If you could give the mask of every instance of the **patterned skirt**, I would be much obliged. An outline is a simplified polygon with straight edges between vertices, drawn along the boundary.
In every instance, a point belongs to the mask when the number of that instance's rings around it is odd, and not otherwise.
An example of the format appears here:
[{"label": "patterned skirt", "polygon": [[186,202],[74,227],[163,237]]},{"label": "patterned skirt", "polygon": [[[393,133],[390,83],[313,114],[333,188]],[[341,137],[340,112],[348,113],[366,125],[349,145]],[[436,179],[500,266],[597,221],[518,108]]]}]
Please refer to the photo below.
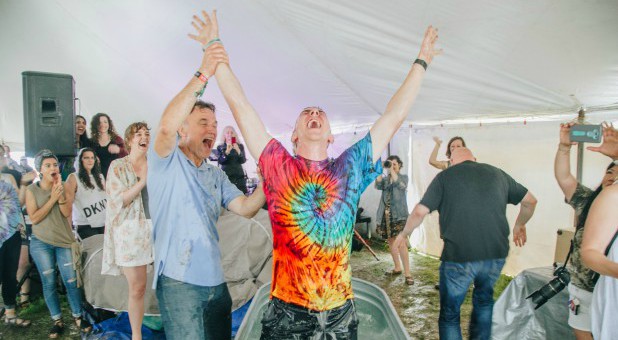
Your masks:
[{"label": "patterned skirt", "polygon": [[394,238],[398,236],[398,234],[402,232],[405,226],[406,222],[405,220],[401,221],[393,221],[390,212],[390,204],[387,204],[381,223],[377,225],[376,232],[382,239],[386,240],[390,238]]}]

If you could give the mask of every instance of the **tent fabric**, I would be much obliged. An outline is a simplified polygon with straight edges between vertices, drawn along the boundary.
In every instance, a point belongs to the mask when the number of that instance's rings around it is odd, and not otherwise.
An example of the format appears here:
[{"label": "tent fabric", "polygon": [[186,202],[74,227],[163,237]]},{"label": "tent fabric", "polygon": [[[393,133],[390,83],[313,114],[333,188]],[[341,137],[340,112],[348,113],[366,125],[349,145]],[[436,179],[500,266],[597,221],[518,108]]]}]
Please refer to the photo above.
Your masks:
[{"label": "tent fabric", "polygon": [[[239,0],[212,0],[206,7],[218,9],[222,40],[230,54],[232,65],[257,111],[262,114],[269,130],[276,135],[289,131],[301,109],[308,105],[320,105],[328,112],[333,126],[346,132],[376,120],[407,73],[416,56],[426,25],[433,24],[440,29],[439,46],[445,50],[431,65],[421,93],[409,117],[408,123],[428,122],[439,123],[444,120],[475,117],[496,117],[573,112],[580,106],[597,107],[618,104],[618,42],[616,38],[618,3],[614,1],[587,2],[546,0],[529,2],[395,0],[387,3],[364,0],[243,1]],[[24,142],[21,72],[30,70],[72,74],[75,78],[79,112],[90,118],[97,112],[108,112],[120,128],[142,119],[155,126],[168,101],[191,79],[201,59],[200,47],[185,35],[193,30],[190,24],[191,16],[205,5],[193,2],[67,0],[44,1],[0,1],[0,43],[9,48],[0,57],[0,135],[18,151]],[[206,91],[206,98],[219,106],[221,125],[233,122],[222,96],[213,82]]]},{"label": "tent fabric", "polygon": [[[268,213],[261,209],[253,219],[248,219],[224,210],[216,226],[220,237],[219,241],[225,278],[233,301],[232,309],[236,310],[246,304],[253,296],[259,287],[270,280],[272,269],[269,261],[272,255],[272,235]],[[85,259],[84,280],[84,288],[86,299],[90,304],[96,307],[114,311],[127,311],[128,285],[126,279],[122,276],[101,275],[101,270],[103,235],[97,235],[83,240],[83,255]],[[154,271],[150,267],[144,301],[146,315],[158,315],[159,311],[155,293],[151,288]]]},{"label": "tent fabric", "polygon": [[[411,210],[436,172],[427,163],[434,133],[446,140],[456,134],[464,136],[480,160],[504,169],[541,197],[537,212],[529,224],[529,244],[522,248],[513,248],[504,270],[513,275],[525,268],[551,264],[556,229],[569,227],[572,214],[554,184],[551,162],[557,141],[556,118],[570,120],[583,105],[594,115],[603,112],[610,121],[618,117],[618,28],[616,1],[568,1],[544,0],[529,2],[393,0],[388,2],[340,0],[258,1],[214,0],[205,5],[193,2],[64,0],[46,1],[0,1],[0,43],[8,48],[0,57],[0,137],[16,151],[23,150],[24,139],[21,71],[39,71],[72,74],[76,81],[77,111],[89,120],[97,111],[110,114],[120,134],[129,123],[144,120],[155,128],[166,105],[191,78],[202,57],[201,49],[185,35],[193,30],[190,17],[204,7],[218,9],[221,38],[230,55],[232,68],[270,133],[279,138],[290,149],[289,137],[298,114],[303,107],[317,104],[326,110],[336,137],[329,154],[334,157],[364,135],[381,114],[405,76],[418,51],[425,27],[431,23],[440,29],[439,47],[445,50],[430,66],[419,95],[404,125],[391,144],[392,153],[402,154],[410,180],[408,203]],[[437,226],[438,216],[432,213],[411,240],[416,249],[438,256],[442,246]],[[214,79],[203,97],[217,105],[219,126],[236,125]],[[360,201],[369,217],[380,195],[370,186]],[[586,163],[587,184],[595,187],[602,162],[599,156],[592,164]],[[530,118],[526,127],[487,125],[487,121],[512,118],[515,122]],[[255,177],[255,159],[244,164],[249,177]],[[529,121],[554,118],[553,127]],[[517,211],[509,207],[509,222]]]}]

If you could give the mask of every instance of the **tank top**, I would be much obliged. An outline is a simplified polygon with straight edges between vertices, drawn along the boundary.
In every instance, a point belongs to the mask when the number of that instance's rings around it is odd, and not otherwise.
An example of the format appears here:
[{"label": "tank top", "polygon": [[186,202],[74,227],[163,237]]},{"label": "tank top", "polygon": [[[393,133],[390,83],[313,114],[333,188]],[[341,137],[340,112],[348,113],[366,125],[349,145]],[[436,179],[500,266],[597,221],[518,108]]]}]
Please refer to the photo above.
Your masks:
[{"label": "tank top", "polygon": [[72,220],[74,225],[89,225],[93,228],[105,227],[105,216],[107,203],[106,192],[100,189],[96,184],[94,176],[90,174],[90,182],[94,185],[94,189],[90,189],[85,186],[79,178],[76,173],[71,174],[76,177],[77,189],[73,206]]},{"label": "tank top", "polygon": [[[43,220],[36,224],[33,224],[33,235],[42,242],[55,246],[65,248],[71,248],[71,246],[75,241],[68,219],[62,215],[59,204],[55,202],[50,211]],[[39,186],[39,182],[29,185],[28,190],[32,193],[35,199],[37,207],[40,208],[48,202],[51,196],[51,190],[44,190]]]}]

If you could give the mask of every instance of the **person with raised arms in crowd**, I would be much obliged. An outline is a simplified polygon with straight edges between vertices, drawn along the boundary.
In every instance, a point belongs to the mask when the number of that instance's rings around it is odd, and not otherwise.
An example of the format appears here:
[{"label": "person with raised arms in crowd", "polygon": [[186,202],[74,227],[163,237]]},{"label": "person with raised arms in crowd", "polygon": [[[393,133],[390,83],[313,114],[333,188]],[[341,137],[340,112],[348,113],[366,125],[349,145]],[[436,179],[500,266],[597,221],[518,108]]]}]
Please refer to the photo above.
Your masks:
[{"label": "person with raised arms in crowd", "polygon": [[264,192],[260,184],[250,196],[245,196],[229,179],[221,169],[205,161],[210,154],[217,137],[217,122],[214,104],[198,100],[206,89],[207,76],[214,73],[217,63],[228,63],[226,54],[215,46],[209,46],[196,73],[191,76],[187,84],[170,102],[163,113],[147,155],[148,165],[147,183],[150,209],[153,225],[155,268],[153,287],[155,287],[167,339],[231,339],[231,314],[232,300],[225,281],[218,242],[219,236],[215,226],[223,207],[236,214],[249,218],[253,217],[265,203]]},{"label": "person with raised arms in crowd", "polygon": [[218,65],[214,74],[252,156],[259,160],[273,231],[273,277],[271,289],[271,300],[262,319],[262,339],[285,338],[320,338],[328,336],[335,338],[356,338],[358,323],[351,284],[350,254],[354,223],[361,194],[383,170],[378,160],[392,137],[405,120],[419,91],[426,69],[435,55],[434,45],[438,37],[436,29],[430,26],[426,31],[418,58],[410,64],[408,75],[368,134],[335,159],[328,158],[327,148],[334,140],[326,112],[318,106],[309,106],[301,110],[292,133],[292,141],[296,149],[296,156],[291,155],[280,142],[270,136],[260,117],[249,102],[227,61],[227,54],[219,38],[216,11],[211,16],[203,10],[202,17],[194,16],[193,25],[198,33],[191,36],[206,48],[206,59],[224,55],[226,60]]}]

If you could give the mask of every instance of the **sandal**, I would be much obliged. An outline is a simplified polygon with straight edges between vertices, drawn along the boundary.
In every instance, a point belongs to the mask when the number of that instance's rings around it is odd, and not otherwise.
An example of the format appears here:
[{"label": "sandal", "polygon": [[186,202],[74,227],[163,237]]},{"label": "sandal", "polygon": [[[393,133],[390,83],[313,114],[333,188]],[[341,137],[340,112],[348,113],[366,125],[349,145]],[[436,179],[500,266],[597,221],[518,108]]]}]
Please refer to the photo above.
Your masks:
[{"label": "sandal", "polygon": [[24,328],[25,328],[31,325],[31,320],[24,319],[18,318],[16,315],[12,317],[6,317],[5,320],[5,325],[13,327]]},{"label": "sandal", "polygon": [[398,270],[394,270],[384,273],[388,276],[396,276],[401,275],[403,271],[402,270],[396,271]]},{"label": "sandal", "polygon": [[414,278],[411,276],[406,276],[405,279],[405,283],[408,285],[414,285]]},{"label": "sandal", "polygon": [[62,320],[60,319],[55,321],[49,333],[49,338],[53,339],[57,338],[63,333],[64,329],[64,325]]},{"label": "sandal", "polygon": [[[22,308],[27,308],[30,304],[30,297],[29,299],[30,293],[19,293],[20,299],[21,300],[18,304],[19,307]],[[23,299],[21,299],[21,297],[26,297]]]},{"label": "sandal", "polygon": [[86,319],[82,317],[77,317],[79,318],[75,318],[75,322],[79,329],[84,333],[90,333],[92,330],[92,326],[90,322]]}]

